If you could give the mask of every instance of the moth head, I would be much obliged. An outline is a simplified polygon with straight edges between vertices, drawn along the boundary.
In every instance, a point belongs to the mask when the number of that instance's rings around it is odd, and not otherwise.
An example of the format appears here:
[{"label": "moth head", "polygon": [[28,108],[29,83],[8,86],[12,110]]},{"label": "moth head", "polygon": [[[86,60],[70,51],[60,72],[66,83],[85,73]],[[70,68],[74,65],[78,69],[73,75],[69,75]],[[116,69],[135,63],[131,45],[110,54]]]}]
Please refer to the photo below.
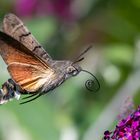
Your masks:
[{"label": "moth head", "polygon": [[70,63],[67,68],[66,71],[67,78],[68,77],[73,76],[77,76],[75,75],[79,74],[80,71],[82,71],[82,69],[77,63],[83,60],[84,58],[85,57],[81,57],[93,46],[91,44],[87,49],[86,47],[86,51],[85,49],[78,57],[77,56],[73,62],[68,62]]},{"label": "moth head", "polygon": [[70,63],[72,64],[70,65],[66,68],[66,77],[75,76],[78,74],[80,74],[78,73],[82,70],[81,67],[77,64]]},{"label": "moth head", "polygon": [[81,70],[83,69],[78,65],[78,62],[82,61],[84,58],[85,57],[81,57],[92,47],[91,45],[87,48],[85,48],[87,49],[83,51],[79,56],[75,58],[73,62],[71,61],[57,61],[57,65],[54,66],[56,66],[56,70],[57,68],[59,73],[60,71],[61,75],[63,72],[63,76],[65,77],[65,79],[71,78],[69,77],[76,76],[78,74],[80,74],[78,73],[85,70]]}]

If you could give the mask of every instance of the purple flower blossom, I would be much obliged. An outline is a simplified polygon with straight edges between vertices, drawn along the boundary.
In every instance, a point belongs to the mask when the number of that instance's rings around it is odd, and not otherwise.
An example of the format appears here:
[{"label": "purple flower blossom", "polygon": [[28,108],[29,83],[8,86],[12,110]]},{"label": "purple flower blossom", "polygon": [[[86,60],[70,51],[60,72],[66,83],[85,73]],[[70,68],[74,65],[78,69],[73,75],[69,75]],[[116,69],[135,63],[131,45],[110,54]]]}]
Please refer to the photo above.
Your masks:
[{"label": "purple flower blossom", "polygon": [[16,0],[16,6],[15,4],[16,13],[21,16],[25,16],[40,15],[48,15],[55,16],[63,20],[69,20],[74,19],[74,16],[71,10],[71,5],[73,1],[74,0]]},{"label": "purple flower blossom", "polygon": [[31,1],[27,0],[17,0],[16,3],[15,8],[17,13],[21,16],[29,16],[33,14],[34,14],[35,10],[36,10],[37,0],[29,0]]},{"label": "purple flower blossom", "polygon": [[140,107],[139,105],[138,109],[124,119],[121,120],[116,127],[116,130],[115,128],[114,132],[105,131],[104,133],[104,137],[103,140],[140,140]]}]

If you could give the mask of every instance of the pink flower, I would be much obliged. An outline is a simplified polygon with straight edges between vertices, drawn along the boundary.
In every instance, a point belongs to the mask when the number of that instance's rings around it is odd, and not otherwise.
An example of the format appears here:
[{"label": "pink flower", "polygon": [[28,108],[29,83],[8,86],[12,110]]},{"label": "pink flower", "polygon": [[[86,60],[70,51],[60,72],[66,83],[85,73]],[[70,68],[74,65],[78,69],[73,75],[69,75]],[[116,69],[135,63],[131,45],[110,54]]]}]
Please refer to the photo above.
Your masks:
[{"label": "pink flower", "polygon": [[20,16],[24,16],[41,15],[48,15],[55,16],[63,20],[69,20],[74,19],[74,16],[71,11],[71,2],[72,4],[73,0],[16,0],[16,6],[15,4],[16,13],[20,15]]},{"label": "pink flower", "polygon": [[34,14],[34,13],[36,9],[37,1],[39,0],[17,0],[16,3],[15,8],[17,13],[22,16],[29,16],[33,14]]},{"label": "pink flower", "polygon": [[116,130],[115,128],[114,132],[105,131],[104,136],[104,138],[102,139],[107,140],[139,140],[140,138],[140,105],[137,110],[130,115],[126,117],[127,118],[121,120],[116,127]]}]

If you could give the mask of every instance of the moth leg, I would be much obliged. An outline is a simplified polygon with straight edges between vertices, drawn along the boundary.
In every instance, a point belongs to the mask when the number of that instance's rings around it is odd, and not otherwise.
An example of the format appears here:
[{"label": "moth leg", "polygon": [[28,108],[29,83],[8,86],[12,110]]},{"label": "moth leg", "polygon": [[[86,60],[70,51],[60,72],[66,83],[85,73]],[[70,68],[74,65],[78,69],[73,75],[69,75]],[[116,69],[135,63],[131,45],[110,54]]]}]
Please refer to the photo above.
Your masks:
[{"label": "moth leg", "polygon": [[41,96],[43,95],[41,94],[37,94],[37,96],[31,99],[24,102],[19,103],[22,104],[24,104],[32,101],[40,97]]},{"label": "moth leg", "polygon": [[38,94],[32,94],[28,96],[22,98],[22,100],[30,98],[36,96]]}]

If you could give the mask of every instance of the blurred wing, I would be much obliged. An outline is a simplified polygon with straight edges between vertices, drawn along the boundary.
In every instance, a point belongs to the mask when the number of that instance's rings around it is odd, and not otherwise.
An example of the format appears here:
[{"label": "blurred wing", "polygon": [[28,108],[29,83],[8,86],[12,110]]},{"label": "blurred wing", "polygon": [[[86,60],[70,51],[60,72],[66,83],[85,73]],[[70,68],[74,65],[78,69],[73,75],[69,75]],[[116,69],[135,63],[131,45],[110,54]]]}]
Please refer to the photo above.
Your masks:
[{"label": "blurred wing", "polygon": [[43,48],[29,31],[26,26],[24,26],[23,22],[16,16],[15,15],[10,13],[11,14],[7,14],[4,18],[3,23],[3,32],[4,32],[12,37],[16,40],[20,42],[27,48],[35,54],[42,59],[46,59],[50,58],[51,59],[50,55],[46,52]]},{"label": "blurred wing", "polygon": [[13,63],[8,66],[8,70],[10,73],[13,79],[17,84],[18,82],[18,84],[22,89],[27,91],[30,92],[35,92],[39,90],[44,84],[44,83],[48,82],[49,83],[51,81],[53,76],[54,76],[53,73],[48,70],[41,67],[42,66],[38,66],[22,63],[15,62]]},{"label": "blurred wing", "polygon": [[0,53],[2,57],[8,66],[8,70],[13,79],[22,89],[27,91],[30,92],[35,92],[41,88],[44,84],[44,83],[52,81],[53,77],[55,77],[54,71],[44,62],[35,55],[30,51],[22,44],[11,37],[2,32],[0,32]]}]

